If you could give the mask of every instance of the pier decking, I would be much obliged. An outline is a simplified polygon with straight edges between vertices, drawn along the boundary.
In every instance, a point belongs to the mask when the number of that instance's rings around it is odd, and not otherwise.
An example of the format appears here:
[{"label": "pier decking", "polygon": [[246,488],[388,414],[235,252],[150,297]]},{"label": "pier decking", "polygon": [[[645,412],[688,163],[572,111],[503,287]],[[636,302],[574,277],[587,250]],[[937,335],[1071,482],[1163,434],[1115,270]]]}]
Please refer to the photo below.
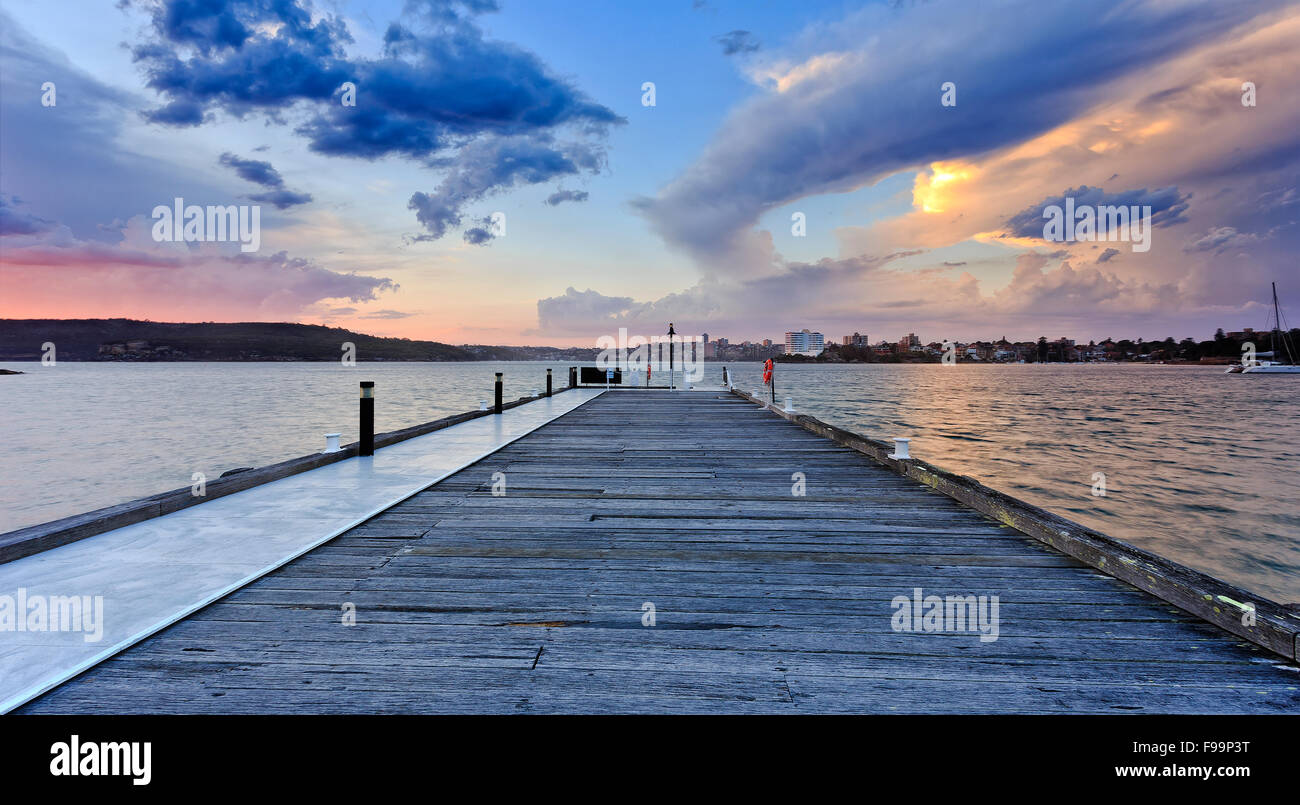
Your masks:
[{"label": "pier decking", "polygon": [[[1300,713],[1300,668],[842,447],[727,392],[617,391],[601,395],[34,700],[20,713],[1020,713]],[[892,599],[923,595],[1000,597],[998,638],[984,643],[975,632],[899,632],[891,628]],[[495,472],[505,473],[505,496],[491,494]],[[802,472],[805,496],[791,493]]]}]

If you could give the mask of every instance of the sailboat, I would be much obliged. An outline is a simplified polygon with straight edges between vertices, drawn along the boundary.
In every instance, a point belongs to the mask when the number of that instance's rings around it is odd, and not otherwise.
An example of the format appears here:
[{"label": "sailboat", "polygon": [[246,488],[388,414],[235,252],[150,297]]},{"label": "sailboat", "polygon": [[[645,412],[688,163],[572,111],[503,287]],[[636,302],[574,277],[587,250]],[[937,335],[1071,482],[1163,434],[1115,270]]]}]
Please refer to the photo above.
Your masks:
[{"label": "sailboat", "polygon": [[[1283,325],[1276,289],[1275,281],[1272,285],[1274,312],[1272,319],[1273,325],[1271,332],[1270,351],[1256,353],[1254,360],[1248,361],[1244,359],[1241,364],[1230,366],[1226,373],[1257,374],[1300,374],[1300,365],[1296,365],[1296,350],[1291,341],[1289,332]],[[1286,363],[1275,361],[1270,359],[1279,357],[1279,346],[1285,353]],[[1259,360],[1266,357],[1270,360]]]}]

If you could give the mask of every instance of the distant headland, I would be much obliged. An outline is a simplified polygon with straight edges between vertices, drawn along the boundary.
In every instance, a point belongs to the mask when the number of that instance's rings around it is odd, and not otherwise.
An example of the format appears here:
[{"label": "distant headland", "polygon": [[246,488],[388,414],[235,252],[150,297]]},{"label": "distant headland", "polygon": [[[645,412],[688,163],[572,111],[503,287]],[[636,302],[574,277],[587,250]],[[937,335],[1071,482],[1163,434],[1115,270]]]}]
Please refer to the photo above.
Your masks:
[{"label": "distant headland", "polygon": [[253,322],[233,323],[172,323],[122,319],[0,319],[0,361],[40,360],[48,344],[53,344],[59,361],[337,361],[344,357],[344,344],[354,344],[357,361],[594,360],[599,351],[594,348],[568,348],[521,346],[452,345],[438,342],[372,336],[340,328],[294,323]]}]

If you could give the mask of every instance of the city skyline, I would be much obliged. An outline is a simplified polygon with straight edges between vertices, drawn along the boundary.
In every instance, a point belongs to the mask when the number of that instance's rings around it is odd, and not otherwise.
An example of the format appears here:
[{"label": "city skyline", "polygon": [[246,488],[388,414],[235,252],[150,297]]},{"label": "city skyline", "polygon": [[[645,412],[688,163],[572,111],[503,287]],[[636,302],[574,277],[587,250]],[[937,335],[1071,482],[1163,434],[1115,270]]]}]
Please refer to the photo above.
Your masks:
[{"label": "city skyline", "polygon": [[[796,330],[785,330],[786,339],[801,332],[823,337],[826,347],[851,346],[872,346],[900,343],[906,338],[911,344],[928,346],[949,341],[956,344],[979,343],[990,344],[1004,342],[1019,344],[1035,343],[1042,339],[1052,343],[1085,344],[1130,341],[1137,343],[1193,340],[1199,343],[1215,339],[1221,335],[1229,338],[1268,337],[1272,330],[1263,328],[1244,327],[1239,330],[1229,330],[1220,326],[1207,338],[1199,338],[1195,335],[1175,336],[1167,335],[1162,338],[1129,337],[1127,334],[1116,339],[1113,334],[1102,338],[1091,338],[1083,339],[1062,335],[1052,338],[1043,334],[1030,338],[1009,338],[1004,335],[994,338],[986,336],[968,339],[928,339],[910,332],[893,341],[883,336],[872,341],[867,333],[856,332],[842,335],[837,339],[817,329],[806,327]],[[761,345],[768,346],[778,343],[772,339],[747,339],[736,343],[743,345]],[[725,336],[718,336],[711,341],[732,344],[731,340]],[[705,332],[706,344],[710,336]]]}]

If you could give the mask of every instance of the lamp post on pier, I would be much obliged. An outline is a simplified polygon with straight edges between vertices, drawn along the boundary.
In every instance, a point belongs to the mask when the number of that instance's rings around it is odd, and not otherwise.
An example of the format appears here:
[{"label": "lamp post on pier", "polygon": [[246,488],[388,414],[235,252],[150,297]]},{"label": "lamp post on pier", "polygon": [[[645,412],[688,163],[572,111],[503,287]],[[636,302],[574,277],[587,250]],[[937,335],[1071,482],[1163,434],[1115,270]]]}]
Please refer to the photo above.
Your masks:
[{"label": "lamp post on pier", "polygon": [[670,360],[670,378],[669,389],[672,390],[675,388],[674,360],[674,350],[673,337],[675,333],[674,327],[672,322],[670,322],[668,331]]}]

